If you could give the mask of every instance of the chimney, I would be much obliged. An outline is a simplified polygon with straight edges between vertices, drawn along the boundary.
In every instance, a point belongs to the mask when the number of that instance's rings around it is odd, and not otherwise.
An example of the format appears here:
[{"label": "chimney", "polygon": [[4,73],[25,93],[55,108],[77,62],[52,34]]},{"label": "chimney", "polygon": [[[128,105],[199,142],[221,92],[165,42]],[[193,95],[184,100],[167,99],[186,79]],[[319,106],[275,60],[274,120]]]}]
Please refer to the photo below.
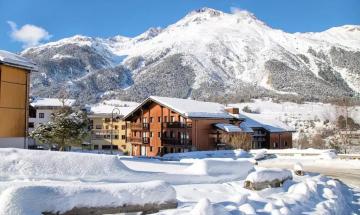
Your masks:
[{"label": "chimney", "polygon": [[226,107],[225,110],[230,113],[233,114],[239,114],[239,108],[233,107]]}]

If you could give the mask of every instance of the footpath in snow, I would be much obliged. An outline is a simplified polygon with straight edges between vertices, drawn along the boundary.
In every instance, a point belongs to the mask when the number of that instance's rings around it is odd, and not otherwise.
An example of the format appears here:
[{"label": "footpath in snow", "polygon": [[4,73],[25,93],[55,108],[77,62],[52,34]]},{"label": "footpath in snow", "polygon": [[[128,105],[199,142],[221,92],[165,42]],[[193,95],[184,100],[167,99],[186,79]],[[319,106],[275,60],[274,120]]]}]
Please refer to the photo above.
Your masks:
[{"label": "footpath in snow", "polygon": [[78,208],[112,208],[120,212],[122,206],[140,206],[139,208],[162,206],[157,209],[177,207],[173,209],[160,210],[157,214],[270,214],[302,214],[306,213],[323,214],[355,214],[359,213],[358,197],[351,188],[335,180],[316,174],[307,174],[303,176],[297,176],[290,172],[283,171],[286,175],[291,174],[293,179],[285,181],[281,188],[269,188],[259,191],[254,191],[243,188],[245,179],[249,176],[253,180],[264,179],[260,174],[271,174],[268,179],[279,178],[279,175],[255,165],[253,157],[249,154],[240,150],[234,151],[190,153],[167,156],[164,160],[67,152],[35,151],[16,149],[0,149],[0,214],[26,214],[33,215],[45,212],[62,213]]}]

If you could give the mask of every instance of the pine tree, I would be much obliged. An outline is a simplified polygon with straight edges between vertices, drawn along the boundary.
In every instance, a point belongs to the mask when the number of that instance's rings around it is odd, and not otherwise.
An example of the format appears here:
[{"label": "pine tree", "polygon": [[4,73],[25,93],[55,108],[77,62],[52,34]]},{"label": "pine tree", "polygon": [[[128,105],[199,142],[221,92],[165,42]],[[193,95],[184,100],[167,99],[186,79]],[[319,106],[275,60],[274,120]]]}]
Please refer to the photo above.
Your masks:
[{"label": "pine tree", "polygon": [[79,111],[74,111],[68,107],[64,107],[51,115],[51,120],[46,124],[41,125],[34,130],[30,135],[34,139],[43,144],[54,144],[58,146],[60,151],[64,150],[70,146],[76,146],[81,145],[86,138],[89,134],[88,125],[88,119],[85,112]]}]

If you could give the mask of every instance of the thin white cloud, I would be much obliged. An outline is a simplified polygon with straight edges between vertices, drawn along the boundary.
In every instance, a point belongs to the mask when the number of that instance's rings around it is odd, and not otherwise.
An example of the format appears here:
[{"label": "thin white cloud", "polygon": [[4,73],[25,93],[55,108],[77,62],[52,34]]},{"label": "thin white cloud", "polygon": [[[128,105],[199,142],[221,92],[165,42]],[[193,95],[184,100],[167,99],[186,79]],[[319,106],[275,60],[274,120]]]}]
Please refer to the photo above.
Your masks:
[{"label": "thin white cloud", "polygon": [[28,24],[22,26],[22,27],[18,28],[16,23],[12,21],[10,21],[6,22],[10,25],[11,29],[11,31],[10,36],[13,40],[18,41],[23,43],[23,48],[26,48],[38,45],[42,41],[47,40],[53,35],[51,35],[44,29],[40,27],[34,25]]}]

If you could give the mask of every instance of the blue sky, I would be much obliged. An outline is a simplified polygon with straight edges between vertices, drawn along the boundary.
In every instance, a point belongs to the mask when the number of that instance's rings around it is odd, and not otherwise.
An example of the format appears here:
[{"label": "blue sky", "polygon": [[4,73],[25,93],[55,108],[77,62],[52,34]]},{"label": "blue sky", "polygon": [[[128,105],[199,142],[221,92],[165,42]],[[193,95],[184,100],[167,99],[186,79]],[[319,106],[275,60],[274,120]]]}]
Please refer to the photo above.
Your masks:
[{"label": "blue sky", "polygon": [[99,37],[109,37],[117,35],[132,36],[138,35],[151,27],[164,27],[177,21],[191,11],[203,7],[209,7],[230,13],[232,6],[250,11],[257,17],[272,27],[281,29],[288,32],[322,31],[334,26],[338,26],[346,24],[360,24],[360,0],[50,0],[0,0],[0,49],[16,52],[21,51],[24,47],[46,42],[53,41],[78,34]]}]

